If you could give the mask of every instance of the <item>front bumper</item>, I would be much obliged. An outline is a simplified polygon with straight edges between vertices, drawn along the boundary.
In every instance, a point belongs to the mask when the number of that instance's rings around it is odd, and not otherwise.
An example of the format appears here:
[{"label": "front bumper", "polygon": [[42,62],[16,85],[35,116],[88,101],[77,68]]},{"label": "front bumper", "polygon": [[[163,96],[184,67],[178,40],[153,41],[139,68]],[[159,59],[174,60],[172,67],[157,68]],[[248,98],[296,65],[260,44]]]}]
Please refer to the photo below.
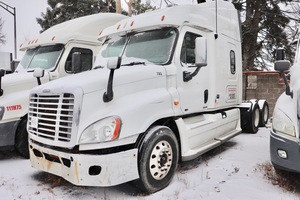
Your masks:
[{"label": "front bumper", "polygon": [[116,185],[137,179],[139,176],[137,163],[138,151],[137,149],[132,149],[121,152],[102,155],[78,154],[66,153],[42,147],[30,141],[30,159],[32,167],[50,173],[54,174],[63,178],[75,185],[86,186],[112,186]]},{"label": "front bumper", "polygon": [[[282,169],[286,171],[297,172],[295,173],[300,173],[300,146],[295,137],[295,140],[291,140],[277,135],[272,131],[271,130],[270,141],[270,155],[272,164],[277,168]],[[287,156],[287,158],[283,158],[278,155],[278,150],[282,150],[286,152]]]}]

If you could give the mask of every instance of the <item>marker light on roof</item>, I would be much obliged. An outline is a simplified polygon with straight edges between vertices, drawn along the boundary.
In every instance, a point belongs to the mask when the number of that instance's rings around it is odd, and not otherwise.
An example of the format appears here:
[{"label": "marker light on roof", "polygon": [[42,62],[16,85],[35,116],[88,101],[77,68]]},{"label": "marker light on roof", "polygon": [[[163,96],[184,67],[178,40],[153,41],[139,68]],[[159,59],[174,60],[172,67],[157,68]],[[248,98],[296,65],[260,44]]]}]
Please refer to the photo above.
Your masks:
[{"label": "marker light on roof", "polygon": [[166,16],[162,16],[161,19],[161,21],[164,21],[165,17]]},{"label": "marker light on roof", "polygon": [[131,26],[133,26],[134,22],[133,20],[130,25]]},{"label": "marker light on roof", "polygon": [[52,38],[52,42],[55,38],[55,37],[54,35]]},{"label": "marker light on roof", "polygon": [[121,25],[119,24],[117,27],[117,31],[119,29]]},{"label": "marker light on roof", "polygon": [[38,39],[36,39],[35,42],[36,44],[38,41]]}]

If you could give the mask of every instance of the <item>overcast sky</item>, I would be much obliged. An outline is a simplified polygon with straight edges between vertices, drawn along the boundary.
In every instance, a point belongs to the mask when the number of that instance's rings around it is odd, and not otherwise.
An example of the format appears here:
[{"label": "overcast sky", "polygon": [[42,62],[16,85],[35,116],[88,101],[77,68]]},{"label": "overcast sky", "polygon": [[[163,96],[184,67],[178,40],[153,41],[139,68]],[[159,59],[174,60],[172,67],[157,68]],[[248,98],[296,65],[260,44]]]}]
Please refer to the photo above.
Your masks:
[{"label": "overcast sky", "polygon": [[[18,51],[19,46],[25,41],[29,40],[38,36],[39,32],[42,29],[35,19],[41,17],[41,12],[45,12],[47,7],[48,7],[47,0],[0,0],[0,4],[5,7],[4,3],[5,4],[16,8],[16,14],[17,48],[17,59],[21,59],[23,54]],[[4,20],[4,24],[2,32],[6,37],[6,44],[1,46],[0,47],[0,51],[5,52],[10,52],[14,53],[14,16],[4,9],[5,8],[0,7],[0,17]],[[10,9],[10,11],[14,11]]]},{"label": "overcast sky", "polygon": [[[20,60],[24,54],[18,50],[19,46],[24,42],[32,39],[37,37],[41,28],[39,24],[37,23],[36,18],[40,18],[42,12],[45,13],[47,6],[48,8],[47,0],[0,0],[0,5],[6,6],[5,4],[16,8],[17,44],[17,59]],[[0,52],[9,52],[14,53],[14,16],[4,9],[5,8],[0,7],[0,17],[3,19],[4,23],[3,27],[2,32],[6,37],[6,42],[4,45],[0,45]],[[179,4],[187,4],[196,3],[196,0],[170,0],[173,2]],[[159,7],[161,3],[161,0],[149,0],[153,6]],[[121,0],[122,2],[122,7],[126,6],[125,5],[125,0]],[[162,0],[162,7],[166,6],[165,5],[164,0]],[[11,13],[14,11],[10,9]]]}]

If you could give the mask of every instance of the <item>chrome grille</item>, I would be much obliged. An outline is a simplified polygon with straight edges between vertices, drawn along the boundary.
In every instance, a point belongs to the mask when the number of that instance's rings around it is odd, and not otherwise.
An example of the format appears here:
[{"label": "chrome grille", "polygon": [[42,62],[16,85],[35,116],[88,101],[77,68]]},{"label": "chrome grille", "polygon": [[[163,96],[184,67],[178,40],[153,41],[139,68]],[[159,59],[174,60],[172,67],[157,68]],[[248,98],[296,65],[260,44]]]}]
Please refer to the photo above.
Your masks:
[{"label": "chrome grille", "polygon": [[70,142],[71,138],[72,126],[74,111],[74,95],[69,93],[65,93],[56,95],[36,94],[31,94],[30,98],[28,118],[28,129],[29,133],[49,140],[65,142]]}]

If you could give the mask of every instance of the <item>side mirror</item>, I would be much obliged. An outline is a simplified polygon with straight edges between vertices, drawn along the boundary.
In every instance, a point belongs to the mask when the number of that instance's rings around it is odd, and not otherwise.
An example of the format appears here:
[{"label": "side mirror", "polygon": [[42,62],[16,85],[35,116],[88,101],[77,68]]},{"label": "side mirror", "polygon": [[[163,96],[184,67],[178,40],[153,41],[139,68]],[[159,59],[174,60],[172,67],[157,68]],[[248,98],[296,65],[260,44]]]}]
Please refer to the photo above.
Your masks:
[{"label": "side mirror", "polygon": [[5,70],[4,69],[0,69],[0,77],[3,77],[5,74]]},{"label": "side mirror", "polygon": [[21,61],[13,60],[11,63],[11,72],[14,72],[19,64],[20,62]]},{"label": "side mirror", "polygon": [[285,58],[285,56],[284,49],[277,49],[275,52],[275,59],[276,61],[280,60],[284,60]]},{"label": "side mirror", "polygon": [[72,72],[75,74],[81,72],[81,53],[79,52],[74,52],[72,55]]},{"label": "side mirror", "polygon": [[108,83],[106,92],[103,95],[103,101],[106,102],[110,102],[113,98],[113,86],[114,72],[115,70],[120,68],[122,59],[121,55],[120,57],[114,58],[109,59],[107,63],[107,68],[111,70],[110,71]]},{"label": "side mirror", "polygon": [[0,69],[0,96],[4,95],[3,94],[3,90],[1,86],[2,84],[2,78],[5,74],[5,70],[4,69]]},{"label": "side mirror", "polygon": [[203,67],[207,65],[207,39],[203,37],[197,37],[195,43],[195,55],[196,67]]},{"label": "side mirror", "polygon": [[202,67],[207,66],[207,39],[203,37],[197,37],[195,41],[195,51],[194,49],[195,57],[195,63],[196,69],[195,71],[191,73],[192,72],[183,71],[183,81],[186,82],[190,81],[193,77],[197,75],[199,71]]},{"label": "side mirror", "polygon": [[288,81],[288,79],[284,72],[285,71],[289,69],[291,65],[290,62],[291,61],[285,60],[276,60],[274,66],[275,70],[279,71],[280,75],[282,76],[285,83],[286,89],[286,95],[292,96],[290,97],[293,98],[293,91],[291,91]]},{"label": "side mirror", "polygon": [[44,69],[38,68],[34,70],[33,76],[36,78],[37,78],[38,85],[41,85],[41,81],[40,78],[44,76]]},{"label": "side mirror", "polygon": [[116,69],[120,68],[121,62],[121,57],[113,57],[115,58],[110,58],[107,63],[107,68],[111,70],[114,69]]},{"label": "side mirror", "polygon": [[278,60],[276,61],[275,61],[274,65],[274,69],[280,72],[283,71],[289,70],[291,65],[290,62],[291,61],[285,60]]}]

